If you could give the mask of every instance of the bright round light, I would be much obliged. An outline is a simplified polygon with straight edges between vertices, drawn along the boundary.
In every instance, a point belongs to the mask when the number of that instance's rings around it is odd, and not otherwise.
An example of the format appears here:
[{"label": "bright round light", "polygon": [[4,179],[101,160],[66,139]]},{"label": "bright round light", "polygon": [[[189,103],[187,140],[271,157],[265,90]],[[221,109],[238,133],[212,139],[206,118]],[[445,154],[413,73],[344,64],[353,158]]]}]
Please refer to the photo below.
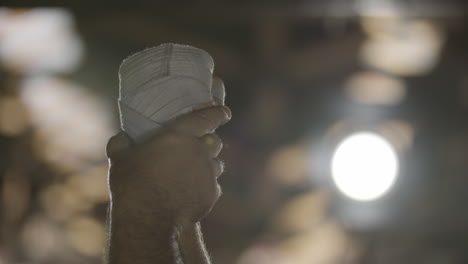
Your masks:
[{"label": "bright round light", "polygon": [[393,185],[397,176],[398,170],[398,161],[396,153],[390,143],[382,137],[376,134],[368,132],[364,132],[350,135],[342,141],[337,148],[333,156],[331,167],[333,180],[338,189],[347,196],[353,199],[361,201],[368,201],[377,199],[384,195]]}]

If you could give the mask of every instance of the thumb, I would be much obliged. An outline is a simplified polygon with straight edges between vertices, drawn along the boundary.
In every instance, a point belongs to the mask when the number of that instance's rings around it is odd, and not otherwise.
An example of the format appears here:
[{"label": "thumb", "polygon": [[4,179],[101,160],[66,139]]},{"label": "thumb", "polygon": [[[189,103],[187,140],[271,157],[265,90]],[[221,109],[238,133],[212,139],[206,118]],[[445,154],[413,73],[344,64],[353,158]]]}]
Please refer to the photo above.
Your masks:
[{"label": "thumb", "polygon": [[120,131],[119,133],[110,138],[107,144],[106,149],[106,153],[108,158],[113,158],[116,154],[125,149],[129,147],[131,144],[130,140],[128,136],[124,131]]}]

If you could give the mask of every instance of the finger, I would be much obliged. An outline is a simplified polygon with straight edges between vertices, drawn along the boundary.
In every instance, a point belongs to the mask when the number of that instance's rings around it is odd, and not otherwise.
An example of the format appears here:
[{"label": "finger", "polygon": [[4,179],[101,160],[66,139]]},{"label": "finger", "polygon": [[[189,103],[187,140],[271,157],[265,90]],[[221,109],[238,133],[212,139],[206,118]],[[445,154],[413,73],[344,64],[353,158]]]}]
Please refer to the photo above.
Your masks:
[{"label": "finger", "polygon": [[213,169],[213,173],[215,178],[217,178],[223,174],[225,166],[223,161],[217,158],[214,158],[212,163]]},{"label": "finger", "polygon": [[222,188],[219,183],[216,183],[216,200],[217,200],[222,196],[223,192],[222,193]]},{"label": "finger", "polygon": [[206,103],[196,105],[191,108],[195,111],[196,110],[200,110],[211,107],[216,105],[218,104],[214,101]]},{"label": "finger", "polygon": [[214,158],[215,157],[219,154],[223,147],[223,145],[222,141],[219,136],[214,133],[213,133],[203,136],[201,139],[206,146],[207,144],[210,153],[210,157]]},{"label": "finger", "polygon": [[122,131],[110,138],[107,144],[106,149],[106,153],[108,158],[111,158],[121,151],[129,147],[131,143],[129,138],[127,134],[123,131]]},{"label": "finger", "polygon": [[174,121],[169,129],[179,132],[197,137],[201,137],[213,131],[218,127],[224,124],[229,121],[231,117],[231,113],[230,109],[224,106],[216,106],[196,111],[182,116]]},{"label": "finger", "polygon": [[225,87],[223,82],[222,79],[221,79],[217,77],[213,77],[212,89],[213,99],[217,105],[224,105],[225,97]]}]

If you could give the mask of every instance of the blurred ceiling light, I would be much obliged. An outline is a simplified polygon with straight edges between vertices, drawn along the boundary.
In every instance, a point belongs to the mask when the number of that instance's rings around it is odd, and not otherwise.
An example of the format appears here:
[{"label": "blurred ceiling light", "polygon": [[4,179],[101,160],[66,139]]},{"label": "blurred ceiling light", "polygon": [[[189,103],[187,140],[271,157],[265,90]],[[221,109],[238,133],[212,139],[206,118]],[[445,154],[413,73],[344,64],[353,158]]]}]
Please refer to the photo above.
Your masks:
[{"label": "blurred ceiling light", "polygon": [[103,162],[100,166],[94,167],[83,172],[71,175],[67,180],[66,184],[72,189],[76,190],[82,198],[94,203],[98,203],[107,202],[109,198],[107,180],[108,164]]},{"label": "blurred ceiling light", "polygon": [[265,243],[259,243],[245,250],[240,256],[236,262],[236,264],[281,264],[285,263],[280,257],[278,253],[273,246]]},{"label": "blurred ceiling light", "polygon": [[29,125],[27,111],[25,107],[23,102],[18,98],[14,96],[0,96],[0,134],[6,136],[16,136],[22,133]]},{"label": "blurred ceiling light", "polygon": [[274,232],[286,234],[292,234],[305,232],[317,228],[322,223],[326,216],[327,198],[326,192],[315,191],[317,192],[309,192],[294,198],[283,206],[273,218],[271,226]]},{"label": "blurred ceiling light", "polygon": [[303,232],[289,238],[279,244],[277,248],[278,254],[282,261],[279,263],[311,264],[334,263],[341,263],[346,253],[351,247],[349,239],[342,227],[332,221],[328,221],[308,232]]},{"label": "blurred ceiling light", "polygon": [[103,224],[92,218],[88,217],[79,217],[73,219],[67,226],[67,236],[70,243],[73,248],[80,253],[86,256],[100,256],[104,249],[106,234],[105,228]]},{"label": "blurred ceiling light", "polygon": [[355,101],[362,104],[391,105],[399,104],[404,98],[406,94],[406,87],[403,81],[377,72],[362,72],[352,75],[345,85],[346,91],[351,98]]},{"label": "blurred ceiling light", "polygon": [[393,16],[361,16],[359,19],[360,25],[363,30],[369,37],[374,38],[384,38],[388,37],[389,32],[397,32],[399,27],[403,20],[402,16],[395,15]]},{"label": "blurred ceiling light", "polygon": [[369,201],[378,199],[387,193],[393,185],[396,179],[398,171],[398,159],[394,149],[386,139],[374,133],[366,132],[361,132],[352,135],[344,139],[338,146],[333,155],[331,163],[331,168],[332,178],[339,191],[349,198],[360,201]]},{"label": "blurred ceiling light", "polygon": [[298,184],[304,181],[306,177],[306,149],[304,145],[297,144],[284,147],[280,149],[273,153],[267,165],[267,173],[276,181],[281,184],[288,185]]},{"label": "blurred ceiling light", "polygon": [[346,135],[349,134],[350,129],[354,126],[351,126],[355,123],[354,120],[350,119],[343,119],[336,122],[330,127],[329,127],[324,136],[324,141],[327,143],[332,143]]},{"label": "blurred ceiling light", "polygon": [[402,152],[407,150],[412,146],[414,137],[415,130],[412,124],[406,121],[402,120],[391,120],[383,123],[376,128],[376,131],[387,139],[391,142],[393,147],[399,152]]},{"label": "blurred ceiling light", "polygon": [[36,77],[25,80],[21,88],[21,96],[29,112],[32,124],[36,127],[37,134],[35,144],[35,148],[40,156],[58,168],[72,170],[88,165],[90,161],[105,160],[105,145],[108,139],[115,131],[113,120],[110,109],[106,104],[86,89],[74,83],[61,79],[49,77]]},{"label": "blurred ceiling light", "polygon": [[25,224],[21,234],[21,241],[27,255],[31,259],[41,262],[47,262],[52,260],[58,256],[66,253],[65,241],[62,230],[60,230],[58,226],[44,216],[31,216]]},{"label": "blurred ceiling light", "polygon": [[83,54],[83,45],[74,28],[73,19],[71,13],[65,9],[59,8],[42,8],[24,9],[18,10],[14,9],[0,8],[0,61],[9,69],[13,71],[25,73],[48,72],[69,72],[74,70],[80,61]]},{"label": "blurred ceiling light", "polygon": [[350,240],[342,226],[332,221],[325,221],[318,226],[302,232],[298,232],[286,238],[276,242],[261,242],[254,245],[242,254],[236,264],[283,264],[287,263],[304,264],[342,263],[344,257],[352,250],[355,245],[350,245]]},{"label": "blurred ceiling light", "polygon": [[67,221],[71,219],[77,215],[88,210],[92,209],[92,204],[87,201],[87,200],[80,196],[77,190],[73,189],[68,186],[61,184],[54,184],[41,191],[39,198],[42,207],[50,218],[60,222]]},{"label": "blurred ceiling light", "polygon": [[436,65],[444,39],[443,35],[439,29],[428,21],[415,19],[410,21],[402,20],[397,23],[388,19],[392,25],[384,26],[365,26],[369,31],[377,31],[370,34],[368,39],[363,45],[361,51],[361,57],[364,62],[369,65],[392,74],[404,76],[411,76],[420,75],[429,72]]}]

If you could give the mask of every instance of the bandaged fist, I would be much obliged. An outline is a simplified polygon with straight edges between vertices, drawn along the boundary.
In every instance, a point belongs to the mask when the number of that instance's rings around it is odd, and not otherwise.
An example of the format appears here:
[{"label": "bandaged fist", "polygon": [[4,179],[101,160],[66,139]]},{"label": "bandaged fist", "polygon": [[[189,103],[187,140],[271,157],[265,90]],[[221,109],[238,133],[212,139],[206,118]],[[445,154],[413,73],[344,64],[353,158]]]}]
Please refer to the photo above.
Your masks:
[{"label": "bandaged fist", "polygon": [[223,171],[223,162],[216,158],[222,148],[222,143],[219,137],[213,133],[215,129],[229,121],[231,117],[231,111],[225,106],[215,106],[190,113],[182,116],[162,127],[155,136],[140,144],[133,144],[125,132],[120,132],[109,140],[107,147],[107,154],[110,166],[109,173],[109,185],[113,209],[117,207],[119,212],[131,213],[135,212],[160,216],[181,225],[197,222],[209,213],[221,193],[217,180]]}]

